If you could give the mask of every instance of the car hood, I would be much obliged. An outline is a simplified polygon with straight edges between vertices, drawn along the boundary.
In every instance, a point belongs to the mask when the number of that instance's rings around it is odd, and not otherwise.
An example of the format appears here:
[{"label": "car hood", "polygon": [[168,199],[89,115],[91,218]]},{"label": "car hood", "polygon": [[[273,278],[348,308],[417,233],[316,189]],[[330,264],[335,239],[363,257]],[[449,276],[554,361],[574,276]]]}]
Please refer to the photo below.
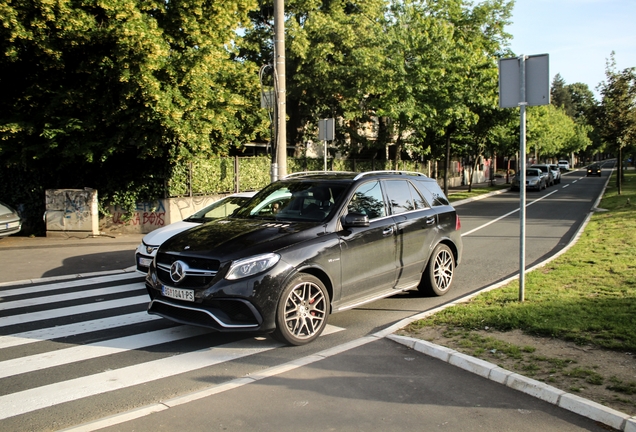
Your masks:
[{"label": "car hood", "polygon": [[246,257],[261,253],[278,251],[286,247],[323,234],[325,230],[323,224],[314,222],[283,222],[271,220],[241,219],[228,218],[213,221],[203,224],[173,237],[162,245],[159,252],[173,252],[190,255],[203,256],[223,261]]},{"label": "car hood", "polygon": [[181,221],[179,221],[155,230],[143,237],[143,243],[147,245],[154,246],[158,246],[162,244],[167,240],[175,235],[194,227],[200,225],[200,223]]},{"label": "car hood", "polygon": [[0,202],[0,220],[7,221],[11,221],[19,219],[19,217],[17,213],[14,209],[9,206],[5,204]]}]

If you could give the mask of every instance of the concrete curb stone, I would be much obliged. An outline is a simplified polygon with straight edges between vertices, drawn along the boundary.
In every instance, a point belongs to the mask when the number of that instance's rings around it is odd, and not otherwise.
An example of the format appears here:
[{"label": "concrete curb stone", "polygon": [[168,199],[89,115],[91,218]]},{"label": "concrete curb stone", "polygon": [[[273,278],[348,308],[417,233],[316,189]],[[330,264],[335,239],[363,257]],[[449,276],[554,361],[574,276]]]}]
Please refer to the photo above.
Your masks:
[{"label": "concrete curb stone", "polygon": [[425,340],[392,334],[385,337],[417,351],[481,376],[580,415],[589,418],[621,431],[628,432],[636,432],[636,418],[597,403],[566,392],[539,381],[526,377],[504,369],[492,363],[463,354],[449,348],[437,345]]}]

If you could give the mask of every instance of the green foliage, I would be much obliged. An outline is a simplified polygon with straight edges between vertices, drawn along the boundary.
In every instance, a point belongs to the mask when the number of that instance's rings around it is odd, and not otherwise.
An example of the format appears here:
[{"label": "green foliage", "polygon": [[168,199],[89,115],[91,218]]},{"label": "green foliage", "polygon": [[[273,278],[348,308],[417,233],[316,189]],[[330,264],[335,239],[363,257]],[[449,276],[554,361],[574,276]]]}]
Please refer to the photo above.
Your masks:
[{"label": "green foliage", "polygon": [[257,65],[235,58],[241,40],[235,31],[248,25],[248,13],[256,4],[255,0],[230,0],[222,3],[199,0],[178,0],[174,2],[123,0],[101,0],[97,2],[5,2],[0,5],[0,80],[4,84],[0,107],[0,166],[30,171],[44,167],[52,174],[40,188],[91,187],[98,189],[100,196],[126,208],[152,194],[163,196],[163,184],[174,163],[227,153],[230,146],[240,145],[267,131],[267,116],[259,107]]},{"label": "green foliage", "polygon": [[271,176],[270,175],[271,159],[268,157],[246,157],[244,158],[239,158],[239,188],[241,191],[252,190],[258,190],[270,183]]},{"label": "green foliage", "polygon": [[615,70],[615,62],[613,53],[606,67],[606,75],[607,81],[600,85],[602,100],[599,110],[599,122],[602,140],[615,152],[636,142],[636,68],[627,68],[620,72]]},{"label": "green foliage", "polygon": [[546,157],[559,157],[560,155],[571,151],[585,148],[590,140],[585,138],[587,131],[584,126],[577,126],[573,119],[567,115],[565,111],[551,104],[541,106],[529,107],[527,111],[527,149],[528,153],[533,153],[538,150],[539,159]]},{"label": "green foliage", "polygon": [[575,113],[575,109],[573,105],[572,95],[566,87],[565,81],[560,74],[556,74],[553,80],[550,91],[551,97],[551,104],[558,108],[562,108],[566,115],[573,117]]}]

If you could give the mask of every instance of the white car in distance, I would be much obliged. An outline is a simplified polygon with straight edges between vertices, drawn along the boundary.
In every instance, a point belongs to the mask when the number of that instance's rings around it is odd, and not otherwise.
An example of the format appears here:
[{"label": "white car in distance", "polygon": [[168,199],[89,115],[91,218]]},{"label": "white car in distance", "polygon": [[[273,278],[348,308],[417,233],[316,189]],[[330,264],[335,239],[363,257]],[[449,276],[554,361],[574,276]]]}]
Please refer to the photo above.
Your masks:
[{"label": "white car in distance", "polygon": [[164,227],[154,230],[143,237],[142,242],[137,248],[135,255],[137,271],[146,274],[151,263],[155,256],[160,245],[170,238],[177,234],[206,222],[228,216],[234,212],[234,210],[248,201],[257,193],[255,192],[245,192],[230,195],[216,201],[186,218],[180,221],[172,223]]}]

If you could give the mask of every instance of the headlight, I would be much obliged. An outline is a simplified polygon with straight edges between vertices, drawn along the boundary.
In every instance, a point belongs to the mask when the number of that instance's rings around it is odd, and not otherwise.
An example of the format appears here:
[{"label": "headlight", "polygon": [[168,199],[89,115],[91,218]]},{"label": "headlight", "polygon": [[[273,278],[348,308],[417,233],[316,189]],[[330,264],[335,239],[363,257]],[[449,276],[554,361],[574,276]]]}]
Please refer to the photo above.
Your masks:
[{"label": "headlight", "polygon": [[269,253],[235,261],[231,265],[227,275],[224,277],[228,280],[235,280],[254,275],[264,271],[276,265],[280,259],[280,255],[273,253]]}]

